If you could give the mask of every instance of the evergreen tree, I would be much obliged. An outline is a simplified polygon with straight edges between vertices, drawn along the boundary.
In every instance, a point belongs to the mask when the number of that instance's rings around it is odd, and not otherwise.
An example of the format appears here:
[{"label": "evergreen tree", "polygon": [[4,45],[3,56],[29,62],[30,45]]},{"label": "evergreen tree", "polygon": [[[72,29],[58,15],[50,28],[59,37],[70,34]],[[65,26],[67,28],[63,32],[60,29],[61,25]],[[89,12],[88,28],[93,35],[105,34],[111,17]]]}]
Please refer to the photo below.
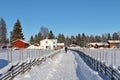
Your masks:
[{"label": "evergreen tree", "polygon": [[76,42],[77,40],[77,45],[81,46],[80,45],[81,41],[81,35],[79,33],[76,39],[77,39]]},{"label": "evergreen tree", "polygon": [[51,29],[48,35],[48,39],[55,39],[55,37]]},{"label": "evergreen tree", "polygon": [[95,42],[101,42],[101,37],[97,35],[95,37]]},{"label": "evergreen tree", "polygon": [[62,43],[65,43],[65,38],[64,34],[61,35]]},{"label": "evergreen tree", "polygon": [[33,36],[31,36],[30,39],[30,44],[34,44],[35,42],[35,40]]},{"label": "evergreen tree", "polygon": [[11,42],[12,42],[17,39],[21,39],[24,40],[24,36],[22,32],[22,29],[21,24],[19,20],[18,19],[14,25],[13,31],[11,32],[10,41]]},{"label": "evergreen tree", "polygon": [[85,40],[86,37],[84,33],[82,33],[81,40],[81,44],[80,42],[81,47],[84,47],[86,43]]},{"label": "evergreen tree", "polygon": [[92,34],[89,38],[89,42],[95,42],[95,38]]},{"label": "evergreen tree", "polygon": [[38,39],[40,42],[43,38],[42,33],[40,31],[38,34]]},{"label": "evergreen tree", "polygon": [[2,43],[7,43],[8,42],[7,35],[7,31],[6,24],[3,18],[0,18],[0,47]]},{"label": "evergreen tree", "polygon": [[59,34],[57,39],[58,41],[58,43],[65,43],[65,38],[63,34]]},{"label": "evergreen tree", "polygon": [[76,44],[76,40],[74,36],[72,34],[71,39],[71,44]]},{"label": "evergreen tree", "polygon": [[35,43],[38,43],[39,42],[38,37],[38,35],[36,33],[34,40],[35,38]]},{"label": "evergreen tree", "polygon": [[70,46],[70,38],[67,36],[65,40],[65,45]]},{"label": "evergreen tree", "polygon": [[115,40],[119,40],[119,37],[118,33],[114,32],[112,36],[112,39]]},{"label": "evergreen tree", "polygon": [[107,40],[111,40],[111,36],[109,32],[107,35]]},{"label": "evergreen tree", "polygon": [[107,42],[107,34],[102,34],[101,41],[103,42]]},{"label": "evergreen tree", "polygon": [[57,38],[58,43],[61,43],[62,41],[61,35],[62,36],[63,35],[59,34]]}]

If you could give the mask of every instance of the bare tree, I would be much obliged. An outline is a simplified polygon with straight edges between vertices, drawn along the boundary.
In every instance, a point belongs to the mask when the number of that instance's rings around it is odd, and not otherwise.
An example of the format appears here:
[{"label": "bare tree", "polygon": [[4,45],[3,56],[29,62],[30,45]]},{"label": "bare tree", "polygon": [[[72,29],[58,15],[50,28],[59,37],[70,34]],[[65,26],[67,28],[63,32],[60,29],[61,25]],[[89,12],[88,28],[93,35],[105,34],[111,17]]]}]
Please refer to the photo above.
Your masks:
[{"label": "bare tree", "polygon": [[114,40],[118,40],[119,38],[119,36],[117,32],[114,32],[112,36],[113,41]]},{"label": "bare tree", "polygon": [[0,18],[0,47],[1,45],[2,44],[7,42],[7,31],[6,24],[3,18]]},{"label": "bare tree", "polygon": [[47,27],[42,26],[40,29],[41,35],[42,33],[43,39],[44,39],[48,37],[49,31]]}]

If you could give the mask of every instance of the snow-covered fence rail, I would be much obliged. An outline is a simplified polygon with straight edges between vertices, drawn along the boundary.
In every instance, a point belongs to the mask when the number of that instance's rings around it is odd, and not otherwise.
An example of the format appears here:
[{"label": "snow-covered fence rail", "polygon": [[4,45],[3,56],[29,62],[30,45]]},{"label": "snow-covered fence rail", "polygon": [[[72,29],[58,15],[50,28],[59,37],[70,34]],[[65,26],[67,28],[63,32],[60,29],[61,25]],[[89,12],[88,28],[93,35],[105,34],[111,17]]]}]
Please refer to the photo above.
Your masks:
[{"label": "snow-covered fence rail", "polygon": [[[56,54],[60,52],[60,50],[55,50],[57,51],[49,52],[50,53],[46,55],[41,57],[37,57],[24,61],[19,63],[19,64],[11,66],[11,67],[6,73],[2,74],[1,73],[0,80],[11,80],[15,77],[20,74],[22,74],[26,72],[31,70],[32,66],[39,65],[43,62],[46,61],[47,58],[51,58],[56,55]],[[44,53],[43,52],[43,54],[44,54]],[[11,63],[10,62],[10,64],[11,64]]]},{"label": "snow-covered fence rail", "polygon": [[105,63],[98,60],[92,57],[91,56],[84,53],[79,50],[73,50],[75,51],[82,57],[85,62],[89,64],[95,69],[107,76],[109,76],[107,77],[111,80],[120,80],[120,71],[119,71],[112,66],[109,66],[105,65]]}]

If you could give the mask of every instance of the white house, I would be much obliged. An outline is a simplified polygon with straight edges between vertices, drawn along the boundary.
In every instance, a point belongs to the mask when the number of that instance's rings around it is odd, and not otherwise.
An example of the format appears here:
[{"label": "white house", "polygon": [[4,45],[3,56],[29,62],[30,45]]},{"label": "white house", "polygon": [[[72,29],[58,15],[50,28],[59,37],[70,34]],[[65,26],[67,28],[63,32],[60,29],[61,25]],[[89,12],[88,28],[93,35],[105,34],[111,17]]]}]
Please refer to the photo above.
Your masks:
[{"label": "white house", "polygon": [[40,45],[41,49],[56,49],[57,47],[57,39],[45,39],[40,41]]}]

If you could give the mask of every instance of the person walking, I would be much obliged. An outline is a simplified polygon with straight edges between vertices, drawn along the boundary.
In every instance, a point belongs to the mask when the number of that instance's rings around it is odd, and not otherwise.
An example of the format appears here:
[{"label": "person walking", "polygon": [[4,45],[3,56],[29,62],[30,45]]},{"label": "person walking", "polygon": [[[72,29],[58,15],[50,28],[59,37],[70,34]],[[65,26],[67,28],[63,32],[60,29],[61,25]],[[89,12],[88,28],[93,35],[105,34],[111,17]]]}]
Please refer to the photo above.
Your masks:
[{"label": "person walking", "polygon": [[65,47],[65,51],[67,54],[67,47]]}]

